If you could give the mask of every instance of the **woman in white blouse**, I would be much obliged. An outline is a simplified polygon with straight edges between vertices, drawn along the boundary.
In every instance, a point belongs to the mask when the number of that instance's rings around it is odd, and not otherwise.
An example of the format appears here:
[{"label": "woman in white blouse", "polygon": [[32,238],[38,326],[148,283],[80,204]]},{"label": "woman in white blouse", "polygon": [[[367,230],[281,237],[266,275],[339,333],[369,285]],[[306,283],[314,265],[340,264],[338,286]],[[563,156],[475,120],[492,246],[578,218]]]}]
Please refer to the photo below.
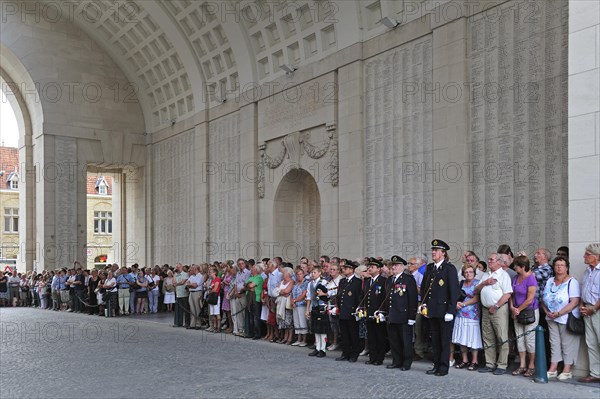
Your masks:
[{"label": "woman in white blouse", "polygon": [[[550,367],[547,373],[549,378],[554,377],[560,380],[566,380],[572,378],[571,367],[576,363],[579,349],[580,336],[569,332],[566,325],[569,315],[572,311],[574,317],[580,317],[579,309],[580,291],[578,281],[569,275],[569,261],[562,257],[558,257],[553,260],[554,278],[549,278],[544,289],[542,307],[546,315],[550,337],[551,353]],[[557,369],[559,361],[564,361],[564,367],[562,373],[558,374]]]}]

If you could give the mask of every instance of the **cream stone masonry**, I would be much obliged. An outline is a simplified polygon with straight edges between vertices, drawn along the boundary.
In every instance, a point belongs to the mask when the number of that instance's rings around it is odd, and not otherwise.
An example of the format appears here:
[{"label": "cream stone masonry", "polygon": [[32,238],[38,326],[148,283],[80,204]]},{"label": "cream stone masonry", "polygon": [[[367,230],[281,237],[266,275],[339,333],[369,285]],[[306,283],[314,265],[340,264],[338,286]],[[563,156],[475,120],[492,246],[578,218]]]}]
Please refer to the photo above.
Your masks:
[{"label": "cream stone masonry", "polygon": [[567,94],[565,77],[567,72],[568,6],[566,2],[549,1],[540,3],[508,2],[499,7],[498,18],[490,18],[481,13],[470,18],[469,25],[470,119],[469,137],[472,168],[472,233],[476,248],[483,244],[493,248],[506,242],[516,251],[533,251],[541,244],[554,249],[567,242],[567,143]]},{"label": "cream stone masonry", "polygon": [[[296,240],[312,257],[322,253],[347,256],[413,254],[425,251],[434,235],[453,243],[453,259],[466,247],[482,252],[502,241],[518,247],[521,242],[553,248],[568,241],[565,227],[550,229],[542,226],[566,225],[566,161],[552,162],[553,156],[565,152],[565,90],[557,82],[566,80],[564,32],[567,25],[564,0],[551,1],[530,10],[531,2],[491,1],[476,5],[463,1],[397,1],[335,2],[297,1],[298,13],[249,0],[238,5],[246,11],[260,12],[263,19],[233,21],[219,13],[236,2],[193,2],[185,1],[133,2],[133,21],[124,22],[109,1],[94,2],[101,10],[96,21],[84,21],[84,7],[95,7],[88,0],[76,6],[74,18],[51,22],[9,13],[2,25],[2,50],[13,57],[3,57],[3,69],[13,73],[22,64],[21,82],[27,76],[42,86],[36,92],[42,107],[28,103],[32,129],[21,150],[41,174],[58,160],[112,170],[124,177],[121,186],[121,261],[152,263],[192,262],[237,257],[285,255],[284,243]],[[77,203],[65,211],[66,198],[80,200],[77,178],[64,185],[41,178],[28,193],[30,215],[34,211],[33,197],[43,210],[23,233],[41,237],[40,249],[57,239],[79,242],[77,226],[85,221]],[[469,163],[511,165],[523,146],[519,140],[539,140],[548,154],[527,149],[544,179],[528,187],[510,177],[497,183],[469,179]],[[543,121],[532,106],[522,109],[502,96],[500,103],[471,95],[469,83],[497,81],[509,87],[512,81],[528,84],[543,82]],[[95,103],[92,90],[52,102],[50,88],[75,82],[100,84],[103,94]],[[511,113],[538,127],[519,137],[515,130],[498,142],[504,115]],[[597,124],[586,96],[572,100],[584,115],[573,122],[583,127]],[[587,73],[598,57],[587,52],[572,78]],[[597,33],[591,25],[574,32],[573,42],[589,41]],[[129,81],[141,84],[139,104],[123,101],[133,95],[126,87]],[[401,24],[391,30],[380,23],[382,17],[397,19]],[[30,251],[27,257],[48,268],[54,265]],[[285,63],[299,68],[289,75],[278,68]],[[459,165],[462,177],[455,180],[450,166]],[[591,154],[591,146],[581,145],[580,152]],[[498,153],[509,151],[513,155],[497,160]],[[515,12],[531,21],[513,20]],[[58,49],[59,57],[51,55],[48,49]],[[216,174],[210,166],[222,163]],[[55,220],[58,211],[64,227]],[[527,74],[515,76],[526,66]],[[450,90],[462,87],[460,95]]]},{"label": "cream stone masonry", "polygon": [[423,179],[422,170],[433,168],[432,118],[433,96],[423,96],[426,89],[433,86],[432,36],[427,36],[375,57],[364,62],[365,86],[365,124],[364,141],[366,182],[365,191],[365,244],[364,253],[392,254],[408,246],[418,248],[427,241],[433,228],[433,179]]},{"label": "cream stone masonry", "polygon": [[[582,256],[587,245],[593,242],[600,242],[600,3],[596,1],[569,0],[568,57],[568,164],[568,231],[571,267],[571,272],[580,282],[585,268]],[[587,375],[589,367],[587,349],[582,341],[576,368],[576,375]]]},{"label": "cream stone masonry", "polygon": [[207,250],[208,260],[218,260],[223,259],[223,255],[228,254],[236,255],[240,253],[240,230],[233,226],[240,226],[241,220],[241,190],[240,183],[245,171],[240,160],[241,143],[240,136],[240,118],[239,111],[215,120],[209,124],[208,143],[208,163],[202,167],[202,176],[208,178],[204,182],[208,184],[209,194],[208,245]]}]

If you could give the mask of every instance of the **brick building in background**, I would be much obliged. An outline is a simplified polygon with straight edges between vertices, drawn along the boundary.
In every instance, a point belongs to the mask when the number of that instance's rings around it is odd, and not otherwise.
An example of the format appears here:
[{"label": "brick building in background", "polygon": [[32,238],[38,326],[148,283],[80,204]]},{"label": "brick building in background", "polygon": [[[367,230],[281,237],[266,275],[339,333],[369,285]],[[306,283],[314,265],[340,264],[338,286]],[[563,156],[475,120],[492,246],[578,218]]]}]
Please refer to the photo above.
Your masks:
[{"label": "brick building in background", "polygon": [[[90,174],[87,178],[87,248],[88,266],[94,265],[99,267],[108,262],[112,262],[111,256],[112,240],[112,186],[113,180],[111,176],[95,175]],[[20,180],[19,149],[11,147],[0,147],[0,211],[2,215],[2,225],[0,231],[0,259],[16,259],[19,252],[19,186]]]}]

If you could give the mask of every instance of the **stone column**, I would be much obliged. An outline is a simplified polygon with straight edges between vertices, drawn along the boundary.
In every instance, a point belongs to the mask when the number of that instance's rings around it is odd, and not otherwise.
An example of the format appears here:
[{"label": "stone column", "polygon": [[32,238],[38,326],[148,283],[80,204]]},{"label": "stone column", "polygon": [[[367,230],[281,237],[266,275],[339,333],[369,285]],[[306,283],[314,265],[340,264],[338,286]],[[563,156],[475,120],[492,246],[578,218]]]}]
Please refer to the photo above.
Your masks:
[{"label": "stone column", "polygon": [[196,244],[193,249],[193,258],[195,262],[204,262],[209,260],[209,255],[206,253],[211,250],[208,246],[209,237],[208,233],[209,209],[209,178],[207,169],[209,160],[208,155],[208,123],[203,122],[195,126],[194,130],[194,150],[196,162],[199,172],[194,175],[193,180],[193,202],[196,206],[194,229],[194,241]]},{"label": "stone column", "polygon": [[353,259],[363,256],[364,243],[363,239],[364,229],[364,193],[365,187],[364,174],[365,166],[363,146],[364,123],[363,98],[363,61],[358,61],[338,69],[338,126],[339,180],[338,196],[339,206],[338,210],[339,222],[339,255]]},{"label": "stone column", "polygon": [[34,268],[34,263],[36,255],[35,227],[36,215],[34,199],[36,186],[36,169],[33,165],[33,157],[32,140],[31,135],[22,135],[23,144],[19,150],[19,172],[20,176],[19,183],[19,240],[20,244],[18,262],[20,263],[19,270],[32,271]]},{"label": "stone column", "polygon": [[125,247],[126,227],[124,222],[127,211],[125,207],[124,195],[126,192],[124,179],[124,175],[120,173],[111,173],[112,181],[112,240],[111,253],[108,258],[108,262],[120,264],[118,266],[126,265]]},{"label": "stone column", "polygon": [[[145,191],[145,178],[146,167],[137,166],[137,167],[126,168],[119,177],[123,183],[125,189],[122,195],[123,199],[121,202],[121,221],[124,225],[123,246],[123,257],[122,264],[129,266],[135,263],[142,265],[152,265],[147,260],[146,256],[145,223],[147,209]],[[119,204],[113,201],[113,217]],[[113,230],[115,230],[115,221],[113,221]]]},{"label": "stone column", "polygon": [[61,267],[72,267],[74,261],[78,260],[86,267],[85,245],[86,241],[86,209],[87,205],[86,190],[86,178],[87,174],[85,165],[78,163],[76,139],[72,138],[45,135],[38,139],[40,146],[38,160],[40,160],[40,178],[36,185],[36,208],[44,210],[36,220],[40,253],[38,260],[38,270],[45,269],[53,269]]},{"label": "stone column", "polygon": [[241,213],[240,211],[241,222],[239,227],[240,231],[240,256],[244,257],[257,259],[259,257],[270,256],[262,252],[259,240],[259,227],[260,221],[259,216],[257,183],[258,161],[258,138],[257,103],[254,102],[247,105],[242,106],[239,111],[240,115],[240,165]]},{"label": "stone column", "polygon": [[[571,273],[581,281],[585,266],[582,258],[585,246],[591,243],[600,241],[600,5],[597,1],[573,0],[569,2],[569,25],[568,134],[569,224],[569,240]],[[580,375],[586,374],[589,367],[586,347],[583,338],[575,374]]]},{"label": "stone column", "polygon": [[[434,95],[433,108],[433,174],[423,173],[423,178],[434,178],[434,214],[432,238],[436,237],[447,241],[452,248],[451,259],[460,258],[461,246],[470,241],[469,232],[469,195],[468,176],[463,169],[461,178],[455,178],[454,174],[455,168],[450,168],[451,163],[461,165],[469,159],[468,136],[468,93],[464,90],[467,79],[468,62],[467,57],[467,20],[462,18],[440,26],[433,26],[433,86],[431,94],[423,93],[427,95]],[[451,86],[463,88],[462,96],[457,97],[448,95],[445,89]],[[423,251],[428,252],[429,242],[424,242]]]}]

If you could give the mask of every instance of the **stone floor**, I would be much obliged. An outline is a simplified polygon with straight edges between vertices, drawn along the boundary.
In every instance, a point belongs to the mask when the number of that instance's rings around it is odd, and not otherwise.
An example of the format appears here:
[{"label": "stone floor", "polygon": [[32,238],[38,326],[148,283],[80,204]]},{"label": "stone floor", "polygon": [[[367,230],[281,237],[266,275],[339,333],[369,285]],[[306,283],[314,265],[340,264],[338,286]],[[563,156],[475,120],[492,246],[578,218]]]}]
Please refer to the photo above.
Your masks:
[{"label": "stone floor", "polygon": [[173,327],[171,315],[110,318],[24,308],[0,308],[0,398],[58,398],[101,397],[105,398],[224,397],[320,397],[369,398],[373,397],[442,398],[600,398],[600,385],[573,384],[553,381],[547,384],[537,384],[523,377],[499,376],[453,369],[447,377],[428,376],[424,372],[431,364],[416,361],[410,371],[389,370],[360,363],[334,362],[335,352],[322,359],[307,357],[308,349],[274,344]]}]

